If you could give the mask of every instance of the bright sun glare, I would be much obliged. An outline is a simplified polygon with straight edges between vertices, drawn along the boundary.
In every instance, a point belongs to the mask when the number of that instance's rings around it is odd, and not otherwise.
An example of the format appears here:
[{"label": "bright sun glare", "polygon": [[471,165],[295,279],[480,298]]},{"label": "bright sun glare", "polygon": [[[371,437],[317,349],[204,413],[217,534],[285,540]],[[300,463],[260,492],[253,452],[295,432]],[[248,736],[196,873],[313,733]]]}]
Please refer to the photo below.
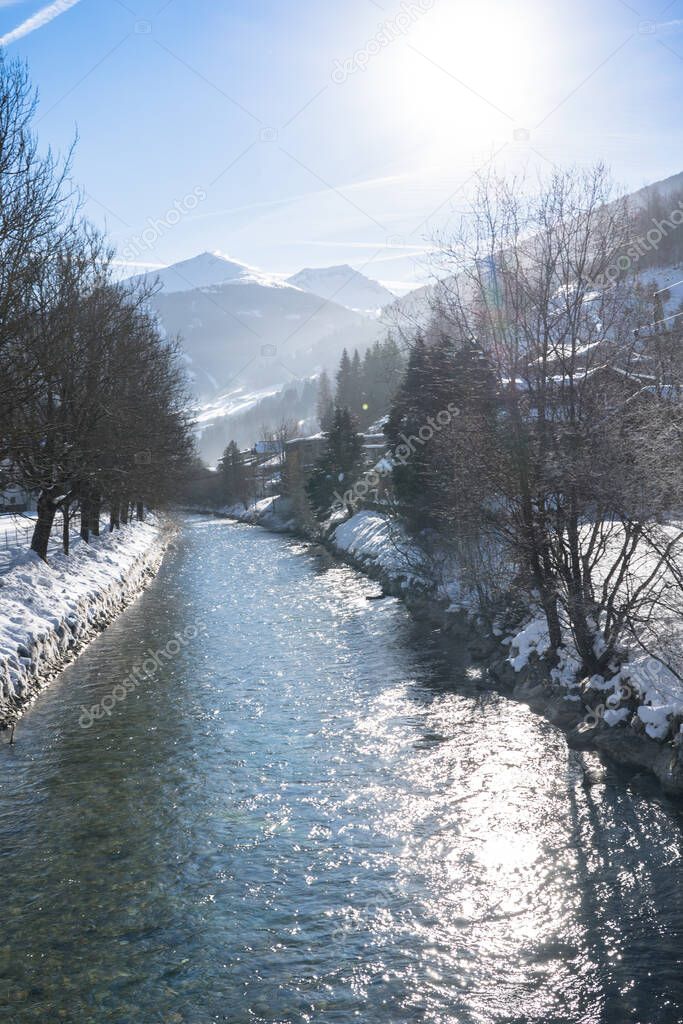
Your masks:
[{"label": "bright sun glare", "polygon": [[395,47],[392,101],[400,104],[401,118],[432,142],[431,156],[445,158],[457,151],[492,142],[495,137],[510,138],[515,127],[524,124],[530,108],[532,68],[536,57],[532,29],[519,12],[499,2],[448,4],[437,3],[417,17],[405,34],[404,47]]}]

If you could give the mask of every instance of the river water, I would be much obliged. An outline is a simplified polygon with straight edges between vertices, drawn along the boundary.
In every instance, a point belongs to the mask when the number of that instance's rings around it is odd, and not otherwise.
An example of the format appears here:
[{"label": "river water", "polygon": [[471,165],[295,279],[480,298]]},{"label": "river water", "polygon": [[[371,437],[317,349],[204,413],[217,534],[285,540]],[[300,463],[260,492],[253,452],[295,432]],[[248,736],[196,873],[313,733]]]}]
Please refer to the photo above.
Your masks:
[{"label": "river water", "polygon": [[[189,518],[153,585],[55,681],[23,718],[12,749],[3,737],[0,806],[0,1022],[182,1024],[277,1022],[456,1022],[462,1024],[585,1022],[672,1024],[683,1021],[683,879],[680,811],[638,780],[624,780],[568,749],[561,733],[520,705],[477,688],[479,669],[418,628],[395,599],[369,600],[376,588],[352,570],[289,540],[231,522]],[[164,652],[140,682],[128,694],[122,686],[151,650]],[[110,712],[91,724],[90,708],[101,703]]]}]

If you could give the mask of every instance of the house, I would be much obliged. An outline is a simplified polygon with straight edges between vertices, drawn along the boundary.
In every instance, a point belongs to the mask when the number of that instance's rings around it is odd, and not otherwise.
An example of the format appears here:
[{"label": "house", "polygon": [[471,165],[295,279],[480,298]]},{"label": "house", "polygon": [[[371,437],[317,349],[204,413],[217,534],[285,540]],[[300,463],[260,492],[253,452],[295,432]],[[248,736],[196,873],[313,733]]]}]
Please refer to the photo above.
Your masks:
[{"label": "house", "polygon": [[0,461],[0,513],[14,512],[21,513],[34,508],[34,496],[17,482],[18,473],[14,464],[9,458]]},{"label": "house", "polygon": [[0,513],[22,513],[28,511],[32,506],[32,495],[18,484],[8,484],[0,490]]},{"label": "house", "polygon": [[316,463],[325,450],[326,444],[326,438],[323,432],[307,437],[295,438],[287,442],[285,450],[285,456],[287,464],[305,477],[310,475]]}]

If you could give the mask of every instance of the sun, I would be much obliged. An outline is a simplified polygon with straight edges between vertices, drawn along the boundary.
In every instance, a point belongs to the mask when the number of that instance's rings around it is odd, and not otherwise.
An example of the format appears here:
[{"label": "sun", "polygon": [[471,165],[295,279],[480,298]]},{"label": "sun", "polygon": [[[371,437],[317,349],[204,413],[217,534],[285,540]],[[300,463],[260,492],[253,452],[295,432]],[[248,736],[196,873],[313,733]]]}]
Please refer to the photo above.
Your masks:
[{"label": "sun", "polygon": [[454,150],[473,149],[500,139],[513,139],[515,130],[525,126],[533,96],[534,69],[538,62],[540,41],[534,20],[520,7],[497,0],[478,0],[474,2],[451,2],[440,0],[431,4],[422,0],[423,13],[415,18],[392,54],[391,102],[397,104],[406,132],[417,133],[428,146],[429,158],[450,158]]}]

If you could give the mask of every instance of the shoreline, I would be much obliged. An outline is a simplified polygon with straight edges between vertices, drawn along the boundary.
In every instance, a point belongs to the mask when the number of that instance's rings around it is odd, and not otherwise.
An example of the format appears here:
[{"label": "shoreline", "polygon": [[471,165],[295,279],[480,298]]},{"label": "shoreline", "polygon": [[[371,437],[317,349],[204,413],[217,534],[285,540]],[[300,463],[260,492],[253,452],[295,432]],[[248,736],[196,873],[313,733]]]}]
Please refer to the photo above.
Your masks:
[{"label": "shoreline", "polygon": [[[100,585],[95,584],[81,598],[66,597],[61,612],[48,618],[43,612],[41,625],[37,632],[28,634],[23,642],[16,643],[16,652],[7,649],[13,644],[5,642],[0,653],[0,731],[12,730],[38,696],[65,668],[76,660],[91,641],[103,632],[118,616],[136,600],[156,577],[177,527],[165,518],[157,525],[132,523],[115,534],[104,535],[102,540],[112,539],[109,543],[90,547],[83,555],[92,555],[92,568],[103,567],[105,578]],[[28,565],[37,567],[45,585],[44,601],[49,598],[49,591],[57,571],[53,565],[31,561]],[[70,574],[73,584],[83,583],[83,575],[62,556],[59,568],[67,570],[61,583],[63,595],[68,594],[67,585]],[[136,553],[133,543],[142,526],[153,533]],[[0,582],[0,611],[3,604],[5,583],[14,584],[11,573]],[[27,595],[27,605],[33,604],[33,596]],[[11,572],[22,571],[24,567],[20,566]],[[113,570],[106,575],[106,566]]]},{"label": "shoreline", "polygon": [[683,748],[672,741],[661,742],[622,726],[611,727],[598,717],[594,726],[586,726],[586,717],[594,711],[582,701],[567,700],[567,693],[551,677],[551,665],[541,656],[533,653],[527,665],[517,671],[510,662],[510,651],[492,631],[492,625],[475,624],[466,611],[449,609],[447,601],[410,581],[406,573],[394,575],[372,558],[362,558],[334,542],[335,529],[317,537],[311,536],[301,529],[281,520],[272,512],[262,515],[246,510],[244,516],[217,510],[189,510],[295,537],[313,546],[321,546],[334,557],[381,584],[385,595],[400,598],[413,618],[427,622],[441,631],[445,640],[466,646],[473,660],[485,670],[480,690],[495,691],[526,705],[534,712],[562,730],[571,749],[596,753],[611,765],[634,774],[645,772],[654,777],[665,794],[670,797],[683,798]]}]

